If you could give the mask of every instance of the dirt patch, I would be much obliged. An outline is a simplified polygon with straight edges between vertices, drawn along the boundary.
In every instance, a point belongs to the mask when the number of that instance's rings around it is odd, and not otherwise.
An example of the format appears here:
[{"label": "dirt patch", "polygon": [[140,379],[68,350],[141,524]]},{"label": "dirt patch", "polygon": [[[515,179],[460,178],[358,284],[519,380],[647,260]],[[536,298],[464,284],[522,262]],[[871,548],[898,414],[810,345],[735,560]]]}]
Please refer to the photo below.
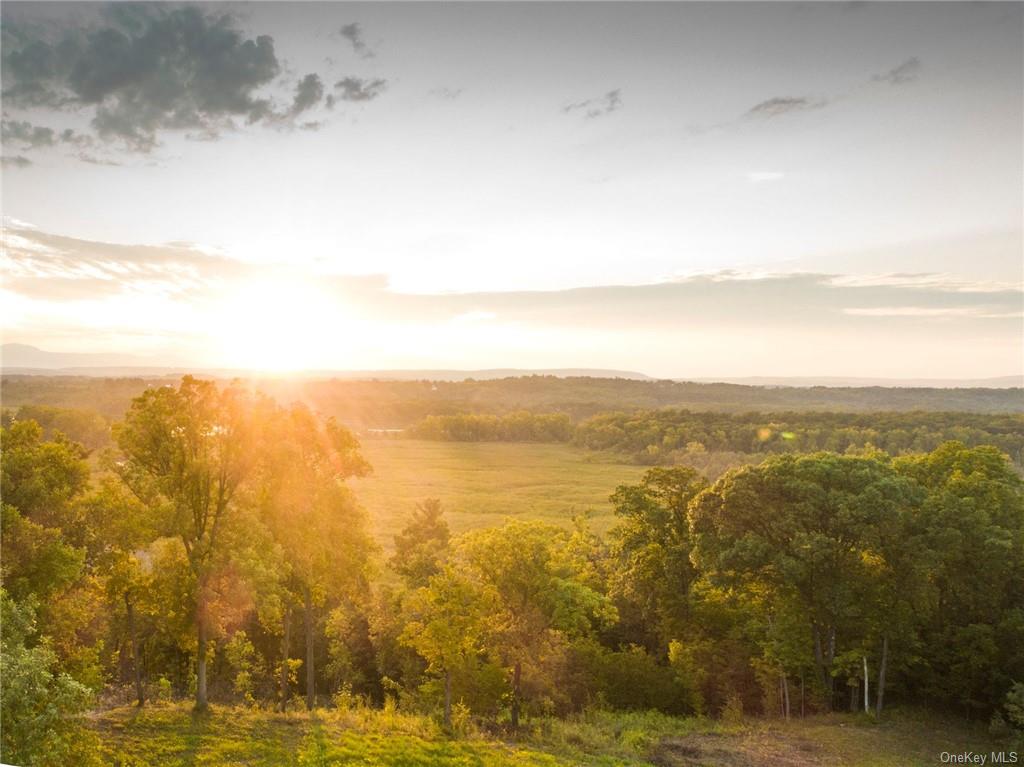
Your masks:
[{"label": "dirt patch", "polygon": [[646,758],[657,767],[825,767],[819,756],[821,748],[811,741],[775,732],[753,732],[729,737],[716,737],[708,735],[694,735],[677,738],[665,738],[652,749]]}]

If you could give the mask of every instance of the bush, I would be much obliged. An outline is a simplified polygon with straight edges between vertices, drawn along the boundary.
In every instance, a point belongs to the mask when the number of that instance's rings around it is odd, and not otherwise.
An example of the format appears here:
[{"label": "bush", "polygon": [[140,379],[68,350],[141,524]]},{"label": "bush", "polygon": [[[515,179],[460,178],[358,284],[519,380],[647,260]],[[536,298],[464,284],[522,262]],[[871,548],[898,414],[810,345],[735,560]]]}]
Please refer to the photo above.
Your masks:
[{"label": "bush", "polygon": [[732,693],[727,699],[720,716],[722,722],[728,725],[737,725],[742,724],[744,717],[744,711],[742,697],[737,693]]}]

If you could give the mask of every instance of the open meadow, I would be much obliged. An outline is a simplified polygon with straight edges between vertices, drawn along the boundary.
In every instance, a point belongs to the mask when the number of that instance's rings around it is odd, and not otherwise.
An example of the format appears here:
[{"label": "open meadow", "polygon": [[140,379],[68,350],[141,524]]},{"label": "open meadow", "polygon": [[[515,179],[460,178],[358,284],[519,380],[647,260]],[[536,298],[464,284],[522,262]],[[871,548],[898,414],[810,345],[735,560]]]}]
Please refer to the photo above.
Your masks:
[{"label": "open meadow", "polygon": [[618,485],[637,481],[645,467],[625,463],[622,456],[606,455],[563,444],[437,442],[400,439],[366,439],[362,444],[363,453],[373,468],[372,475],[352,481],[352,487],[367,512],[373,536],[386,550],[392,547],[393,538],[407,522],[416,504],[430,497],[439,499],[453,534],[476,528],[502,524],[505,518],[540,520],[569,527],[575,514],[588,514],[595,531],[605,532],[613,521],[613,508],[608,498]]}]

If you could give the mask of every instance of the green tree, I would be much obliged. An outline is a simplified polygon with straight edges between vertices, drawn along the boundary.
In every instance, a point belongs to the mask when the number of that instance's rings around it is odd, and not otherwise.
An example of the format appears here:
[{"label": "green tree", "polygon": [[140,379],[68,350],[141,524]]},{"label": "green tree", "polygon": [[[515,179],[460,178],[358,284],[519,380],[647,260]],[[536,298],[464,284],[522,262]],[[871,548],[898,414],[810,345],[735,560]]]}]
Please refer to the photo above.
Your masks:
[{"label": "green tree", "polygon": [[115,428],[115,437],[124,459],[118,466],[118,474],[137,496],[155,505],[162,534],[180,538],[194,582],[194,624],[196,635],[196,708],[207,707],[207,653],[211,621],[211,592],[215,570],[230,552],[225,551],[226,530],[237,513],[236,494],[254,464],[257,422],[253,398],[236,385],[220,388],[215,383],[185,376],[177,389],[168,386],[148,390],[133,401],[124,421]]},{"label": "green tree", "polygon": [[443,517],[443,510],[439,499],[429,498],[415,505],[411,518],[399,534],[394,537],[395,552],[389,562],[391,566],[405,581],[411,587],[418,587],[426,584],[429,579],[440,571],[446,558],[450,535],[448,526]]},{"label": "green tree", "polygon": [[4,588],[18,604],[32,602],[37,606],[36,625],[65,669],[78,680],[96,689],[103,683],[99,657],[105,616],[97,607],[102,597],[101,583],[89,573],[87,550],[96,532],[85,514],[81,499],[88,486],[89,472],[84,449],[59,434],[52,440],[44,440],[41,428],[33,421],[16,421],[2,433],[3,453],[0,486],[4,501],[0,515],[0,530],[3,540],[3,557],[0,567]]},{"label": "green tree", "polygon": [[35,597],[18,605],[4,590],[0,589],[0,675],[4,683],[0,700],[0,760],[26,767],[61,767],[68,764],[95,765],[95,739],[82,727],[82,718],[93,698],[91,691],[59,668],[58,657],[50,647],[46,638],[39,635],[35,626]]},{"label": "green tree", "polygon": [[537,663],[546,650],[554,650],[562,637],[580,636],[615,619],[615,612],[607,598],[581,582],[575,559],[568,552],[569,532],[544,523],[511,521],[498,528],[473,531],[460,538],[457,549],[458,566],[466,568],[466,575],[494,594],[494,608],[490,618],[491,627],[490,640],[511,671],[511,727],[518,729],[523,698],[523,668],[525,663]]},{"label": "green tree", "polygon": [[894,463],[898,472],[918,483],[927,492],[917,524],[928,562],[933,604],[921,626],[923,669],[912,681],[919,694],[964,706],[970,711],[985,713],[997,707],[1014,682],[1024,677],[1024,592],[1019,585],[1024,582],[1024,484],[1005,454],[991,446],[968,447],[958,442],[947,442],[928,454],[899,458]]},{"label": "green tree", "polygon": [[450,567],[429,577],[428,584],[413,592],[406,605],[409,618],[400,637],[402,641],[416,650],[428,663],[428,671],[442,675],[444,682],[444,700],[443,719],[445,726],[450,728],[452,723],[452,674],[455,669],[470,665],[483,651],[488,619],[495,596]]},{"label": "green tree", "polygon": [[667,646],[668,639],[679,635],[687,618],[691,585],[698,574],[690,559],[691,543],[687,510],[691,501],[706,485],[705,480],[691,468],[675,468],[653,468],[645,473],[638,485],[620,485],[611,497],[618,521],[611,533],[612,553],[617,565],[612,576],[612,592],[619,601],[621,614],[633,616],[634,630],[654,629],[647,643],[650,648]]},{"label": "green tree", "polygon": [[287,666],[291,604],[301,602],[305,637],[306,705],[311,710],[316,702],[315,643],[315,609],[329,598],[359,601],[367,595],[370,555],[375,548],[366,531],[365,513],[344,481],[367,474],[371,468],[362,456],[355,435],[332,420],[321,421],[303,405],[294,405],[286,410],[277,410],[269,421],[260,488],[263,516],[273,540],[282,548],[285,571],[283,575],[284,625],[282,648],[282,702],[287,693]]},{"label": "green tree", "polygon": [[796,607],[810,624],[815,673],[827,707],[833,704],[834,661],[847,644],[863,635],[868,617],[865,598],[873,584],[873,561],[879,556],[873,531],[881,527],[894,530],[904,509],[914,504],[917,495],[912,484],[879,459],[821,454],[773,457],[758,466],[730,472],[695,499],[690,511],[695,564],[740,588],[761,588],[770,602]]}]

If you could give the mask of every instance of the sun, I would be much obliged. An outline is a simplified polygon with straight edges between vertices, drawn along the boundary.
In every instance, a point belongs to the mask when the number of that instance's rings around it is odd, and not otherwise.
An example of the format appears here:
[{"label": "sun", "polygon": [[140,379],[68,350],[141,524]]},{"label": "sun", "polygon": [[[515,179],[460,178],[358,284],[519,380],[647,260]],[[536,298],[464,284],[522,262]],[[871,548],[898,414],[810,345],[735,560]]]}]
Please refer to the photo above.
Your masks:
[{"label": "sun", "polygon": [[257,371],[294,372],[321,367],[332,351],[329,345],[330,329],[341,325],[343,312],[340,303],[330,300],[310,279],[287,277],[280,279],[264,279],[248,282],[234,289],[221,300],[215,313],[218,317],[217,326],[211,333],[218,359],[228,367]]}]

